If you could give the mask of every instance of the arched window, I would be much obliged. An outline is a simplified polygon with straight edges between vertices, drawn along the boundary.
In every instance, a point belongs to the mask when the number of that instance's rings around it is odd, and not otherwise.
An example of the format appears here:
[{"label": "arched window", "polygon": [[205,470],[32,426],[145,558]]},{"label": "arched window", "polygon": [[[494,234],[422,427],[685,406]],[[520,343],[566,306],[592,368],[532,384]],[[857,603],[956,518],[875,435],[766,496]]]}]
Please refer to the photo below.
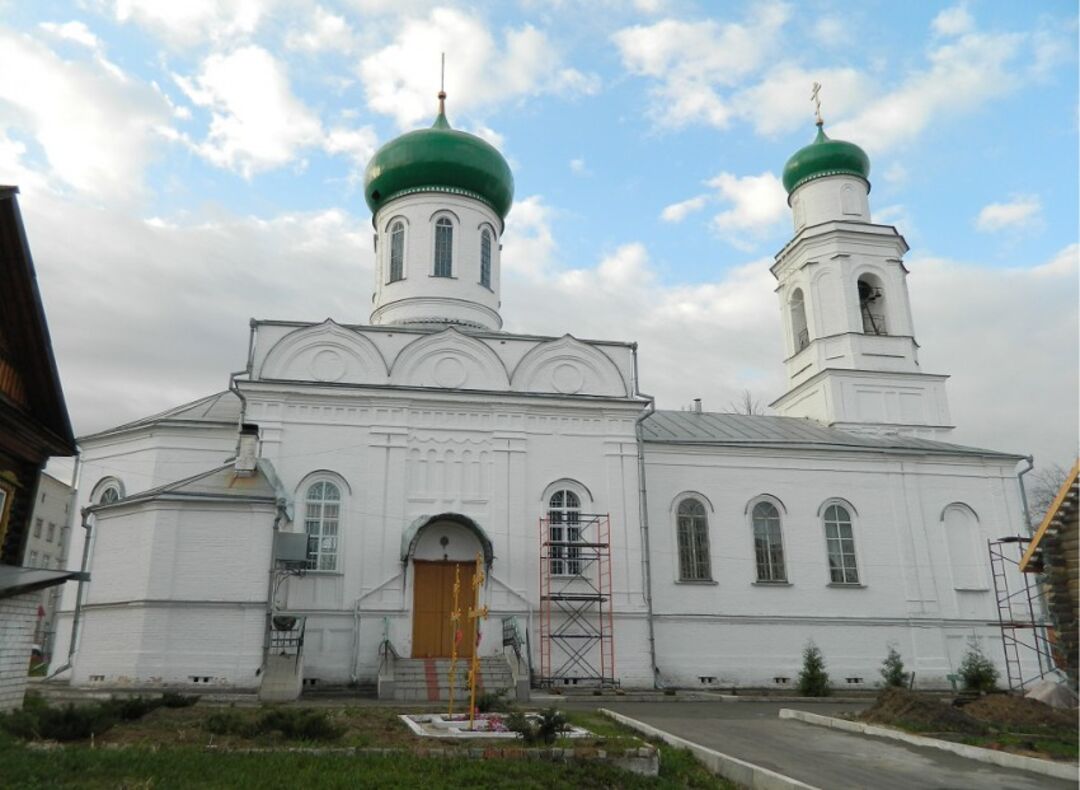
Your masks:
[{"label": "arched window", "polygon": [[95,486],[91,494],[91,500],[92,504],[99,504],[106,505],[114,503],[123,498],[125,494],[123,484],[119,479],[110,476],[102,479]]},{"label": "arched window", "polygon": [[570,545],[581,541],[580,513],[581,509],[579,496],[572,490],[562,489],[553,493],[549,500],[548,510],[551,569],[552,575],[575,575],[581,573],[580,549]]},{"label": "arched window", "polygon": [[337,566],[338,542],[341,501],[341,495],[337,486],[331,482],[321,481],[313,483],[308,489],[305,498],[305,529],[307,536],[307,568],[313,570],[335,570]]},{"label": "arched window", "polygon": [[831,582],[837,584],[859,584],[851,516],[847,509],[840,505],[834,504],[825,509],[824,522],[827,545],[827,551]]},{"label": "arched window", "polygon": [[863,330],[864,334],[887,335],[885,290],[879,278],[872,274],[864,274],[858,279],[857,287]]},{"label": "arched window", "polygon": [[809,344],[809,338],[803,293],[801,289],[796,288],[790,300],[790,312],[794,344],[796,353],[806,348]]},{"label": "arched window", "polygon": [[757,575],[757,582],[787,582],[783,553],[780,513],[772,502],[759,502],[753,508],[752,519]]},{"label": "arched window", "polygon": [[389,281],[394,282],[403,279],[404,275],[404,254],[405,228],[403,223],[399,221],[393,224],[390,231],[390,254]]},{"label": "arched window", "polygon": [[480,284],[489,288],[491,287],[491,265],[492,237],[490,231],[485,228],[481,234],[480,275]]},{"label": "arched window", "polygon": [[452,277],[452,271],[453,223],[446,217],[440,217],[435,223],[434,276],[443,277]]},{"label": "arched window", "polygon": [[698,500],[690,498],[684,500],[679,504],[677,512],[677,536],[679,560],[679,578],[683,581],[711,581],[711,566],[709,553],[708,524],[705,506]]},{"label": "arched window", "polygon": [[942,521],[946,536],[946,543],[954,589],[963,590],[982,590],[988,587],[985,570],[988,559],[986,543],[980,532],[978,517],[972,509],[965,504],[957,502],[947,506],[942,513]]}]

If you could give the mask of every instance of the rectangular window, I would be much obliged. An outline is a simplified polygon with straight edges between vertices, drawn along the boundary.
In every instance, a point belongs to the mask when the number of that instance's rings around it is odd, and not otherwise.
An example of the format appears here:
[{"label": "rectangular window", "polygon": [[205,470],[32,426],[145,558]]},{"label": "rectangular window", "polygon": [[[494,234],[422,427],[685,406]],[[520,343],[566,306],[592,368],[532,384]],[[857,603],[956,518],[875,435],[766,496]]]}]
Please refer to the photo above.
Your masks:
[{"label": "rectangular window", "polygon": [[826,530],[831,581],[834,583],[855,584],[859,582],[855,556],[854,543],[851,525],[843,523],[826,523]]},{"label": "rectangular window", "polygon": [[39,518],[35,519],[33,537],[41,537],[43,524],[43,519]]},{"label": "rectangular window", "polygon": [[52,522],[49,522],[46,537],[47,542],[53,542],[55,538],[56,528],[56,524]]},{"label": "rectangular window", "polygon": [[443,218],[437,221],[435,229],[435,250],[434,275],[440,277],[452,277],[452,269],[453,226],[449,220]]}]

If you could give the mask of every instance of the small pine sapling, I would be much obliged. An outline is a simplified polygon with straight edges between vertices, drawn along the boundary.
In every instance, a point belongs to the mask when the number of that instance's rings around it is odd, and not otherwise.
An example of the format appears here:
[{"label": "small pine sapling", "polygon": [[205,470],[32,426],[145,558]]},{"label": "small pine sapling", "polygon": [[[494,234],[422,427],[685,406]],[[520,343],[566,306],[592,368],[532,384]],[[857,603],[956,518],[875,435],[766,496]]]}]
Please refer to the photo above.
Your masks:
[{"label": "small pine sapling", "polygon": [[983,692],[990,692],[996,690],[999,672],[990,659],[984,654],[976,641],[972,638],[969,642],[969,647],[960,664],[959,673],[963,681],[965,690]]},{"label": "small pine sapling", "polygon": [[828,675],[825,670],[825,663],[823,655],[812,639],[807,644],[803,651],[803,667],[799,675],[798,684],[800,695],[816,697],[828,696],[830,692]]},{"label": "small pine sapling", "polygon": [[889,644],[887,657],[883,660],[880,672],[886,687],[903,688],[907,686],[909,675],[904,669],[904,665],[900,654],[894,644]]}]

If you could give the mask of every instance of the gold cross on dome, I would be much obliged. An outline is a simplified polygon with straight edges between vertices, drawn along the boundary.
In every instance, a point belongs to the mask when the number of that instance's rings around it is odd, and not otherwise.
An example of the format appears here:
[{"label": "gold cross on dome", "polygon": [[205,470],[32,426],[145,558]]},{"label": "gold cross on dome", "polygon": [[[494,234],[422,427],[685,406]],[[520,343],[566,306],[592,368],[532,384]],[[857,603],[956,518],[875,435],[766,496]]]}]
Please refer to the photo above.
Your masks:
[{"label": "gold cross on dome", "polygon": [[823,125],[823,120],[821,114],[821,103],[819,94],[822,87],[820,83],[815,81],[812,86],[812,92],[811,99],[815,105],[815,117],[817,125]]}]

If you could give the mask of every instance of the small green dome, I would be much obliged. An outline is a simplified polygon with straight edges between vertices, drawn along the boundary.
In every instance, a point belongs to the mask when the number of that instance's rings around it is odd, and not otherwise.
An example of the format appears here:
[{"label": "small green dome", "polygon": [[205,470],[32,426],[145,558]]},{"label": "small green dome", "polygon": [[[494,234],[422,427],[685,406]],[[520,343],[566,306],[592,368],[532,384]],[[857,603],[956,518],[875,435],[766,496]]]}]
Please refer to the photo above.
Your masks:
[{"label": "small green dome", "polygon": [[440,112],[431,128],[413,131],[393,139],[378,150],[368,164],[365,173],[365,200],[373,213],[394,197],[422,191],[440,191],[467,195],[487,204],[504,220],[513,201],[514,183],[512,173],[506,161],[497,149],[479,137],[451,128],[444,114]]},{"label": "small green dome", "polygon": [[853,175],[867,181],[870,170],[869,158],[861,148],[852,143],[828,138],[824,132],[823,127],[819,122],[817,136],[812,143],[802,148],[790,157],[784,168],[782,180],[785,188],[789,194],[802,184],[817,178],[834,175]]}]

